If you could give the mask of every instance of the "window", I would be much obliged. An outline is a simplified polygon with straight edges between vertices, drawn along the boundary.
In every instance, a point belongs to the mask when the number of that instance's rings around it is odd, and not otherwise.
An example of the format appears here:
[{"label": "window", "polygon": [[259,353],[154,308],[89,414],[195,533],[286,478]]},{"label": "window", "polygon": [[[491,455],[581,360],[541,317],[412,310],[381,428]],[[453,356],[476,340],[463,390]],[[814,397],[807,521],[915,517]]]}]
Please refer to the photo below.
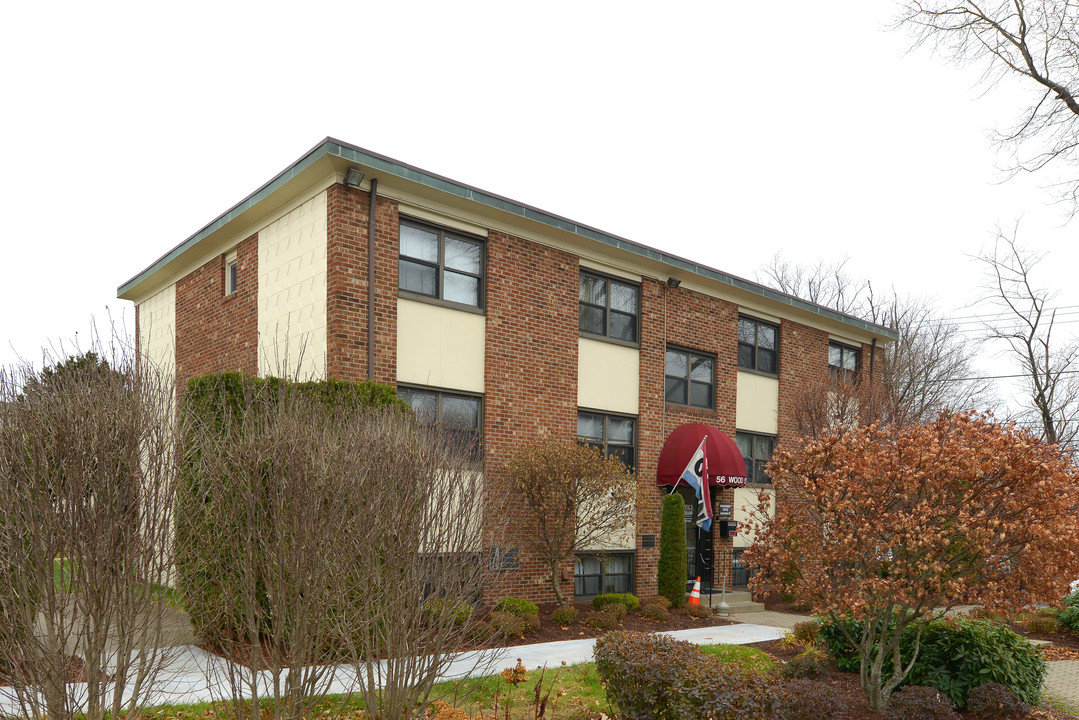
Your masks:
[{"label": "window", "polygon": [[738,366],[771,374],[778,374],[778,342],[779,330],[777,326],[750,318],[740,317],[738,323]]},{"label": "window", "polygon": [[401,220],[399,227],[399,290],[462,305],[482,308],[484,268],[484,242],[442,228]]},{"label": "window", "polygon": [[736,442],[743,456],[749,484],[770,484],[771,480],[765,473],[765,467],[770,460],[774,448],[775,438],[771,436],[740,432],[736,432]]},{"label": "window", "polygon": [[861,349],[833,342],[829,346],[829,368],[833,377],[837,379],[852,379],[857,373],[860,367]]},{"label": "window", "polygon": [[225,256],[225,295],[231,295],[237,292],[238,271],[237,258],[237,253],[234,251]]},{"label": "window", "polygon": [[638,285],[590,273],[581,272],[580,277],[579,303],[580,311],[579,327],[582,334],[600,336],[635,344],[639,342],[639,324],[640,290]]},{"label": "window", "polygon": [[714,373],[715,361],[713,357],[689,351],[668,348],[666,352],[665,371],[665,400],[669,403],[707,409],[714,408]]},{"label": "window", "polygon": [[634,553],[608,553],[603,555],[582,555],[575,559],[575,579],[574,596],[578,600],[604,593],[626,593],[633,592],[634,586],[633,577]]},{"label": "window", "polygon": [[482,402],[479,396],[459,394],[427,389],[398,386],[398,396],[411,406],[418,420],[424,424],[437,425],[451,434],[452,442],[460,448],[466,450],[475,457],[481,456],[483,451],[482,434]]},{"label": "window", "polygon": [[587,411],[578,411],[578,442],[600,449],[606,456],[619,458],[631,471],[635,468],[636,441],[635,418]]}]

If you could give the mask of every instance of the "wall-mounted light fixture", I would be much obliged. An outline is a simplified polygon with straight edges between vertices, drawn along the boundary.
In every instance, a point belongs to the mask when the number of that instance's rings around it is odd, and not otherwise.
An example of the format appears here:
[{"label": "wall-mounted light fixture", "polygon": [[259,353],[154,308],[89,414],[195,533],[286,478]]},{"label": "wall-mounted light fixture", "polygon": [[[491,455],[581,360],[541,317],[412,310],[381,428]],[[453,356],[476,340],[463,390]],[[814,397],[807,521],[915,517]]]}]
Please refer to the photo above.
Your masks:
[{"label": "wall-mounted light fixture", "polygon": [[365,174],[360,170],[354,167],[347,170],[344,180],[345,185],[353,187],[359,188]]},{"label": "wall-mounted light fixture", "polygon": [[681,285],[681,280],[672,276],[667,279],[666,283],[668,287],[673,288],[677,288]]}]

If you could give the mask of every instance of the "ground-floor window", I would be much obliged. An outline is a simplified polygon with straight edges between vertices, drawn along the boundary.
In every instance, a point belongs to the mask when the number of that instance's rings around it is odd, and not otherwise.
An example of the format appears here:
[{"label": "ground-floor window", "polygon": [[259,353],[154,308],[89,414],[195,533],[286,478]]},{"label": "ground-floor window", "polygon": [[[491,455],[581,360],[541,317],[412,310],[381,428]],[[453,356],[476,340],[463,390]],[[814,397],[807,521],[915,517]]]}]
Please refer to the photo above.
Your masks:
[{"label": "ground-floor window", "polygon": [[589,555],[579,555],[575,561],[575,599],[580,600],[590,598],[602,593],[629,593],[634,591],[634,552],[612,552],[603,554]]},{"label": "ground-floor window", "polygon": [[743,559],[744,548],[734,548],[733,552],[732,573],[732,587],[736,589],[743,589],[747,588],[749,580],[756,574],[756,570],[749,567]]}]

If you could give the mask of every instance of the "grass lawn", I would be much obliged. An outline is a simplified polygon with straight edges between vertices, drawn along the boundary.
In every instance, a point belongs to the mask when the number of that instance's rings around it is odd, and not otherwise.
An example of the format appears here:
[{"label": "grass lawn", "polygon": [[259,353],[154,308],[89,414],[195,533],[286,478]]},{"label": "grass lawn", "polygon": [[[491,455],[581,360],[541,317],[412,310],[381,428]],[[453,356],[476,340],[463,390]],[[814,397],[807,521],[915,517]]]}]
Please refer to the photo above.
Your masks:
[{"label": "grass lawn", "polygon": [[[556,717],[595,716],[608,710],[604,691],[593,662],[570,666],[550,667],[543,672],[534,668],[526,668],[526,678],[515,687],[500,675],[440,683],[432,693],[431,700],[444,702],[448,707],[435,706],[441,710],[431,713],[434,720],[456,720],[467,717],[478,717],[482,711],[489,716],[497,709],[499,717],[505,718],[508,705],[511,718],[535,718],[534,703],[537,685],[542,679],[541,698],[550,691],[547,716],[556,711]],[[765,670],[774,666],[771,658],[758,649],[731,645],[703,645],[701,650],[726,662],[734,662]],[[148,710],[146,716],[154,720],[204,720],[216,718],[224,709],[205,704],[164,706]],[[341,717],[345,716],[358,717],[362,710],[362,703],[357,696],[330,696],[311,716]],[[263,701],[263,708],[270,708],[269,701]],[[461,708],[457,712],[448,708]]]}]

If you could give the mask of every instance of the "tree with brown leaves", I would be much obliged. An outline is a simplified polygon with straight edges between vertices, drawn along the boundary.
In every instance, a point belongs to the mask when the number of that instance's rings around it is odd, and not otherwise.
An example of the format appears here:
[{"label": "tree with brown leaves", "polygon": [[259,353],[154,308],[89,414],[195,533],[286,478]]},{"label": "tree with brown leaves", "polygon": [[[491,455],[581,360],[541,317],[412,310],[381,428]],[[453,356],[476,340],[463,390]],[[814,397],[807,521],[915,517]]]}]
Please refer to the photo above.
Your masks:
[{"label": "tree with brown leaves", "polygon": [[[900,662],[900,638],[906,628],[918,632],[941,609],[969,602],[1007,610],[1056,600],[1067,592],[1067,580],[1079,574],[1076,507],[1079,502],[1079,475],[1073,462],[1056,447],[1013,425],[1000,425],[987,416],[968,413],[941,417],[932,423],[904,427],[875,425],[847,431],[839,429],[779,450],[768,470],[783,501],[774,518],[755,517],[757,543],[747,551],[747,561],[763,570],[752,582],[757,591],[769,582],[812,602],[819,613],[834,620],[851,617],[862,622],[860,636],[844,627],[861,657],[861,679],[871,710],[883,711],[891,694],[910,672],[919,647],[905,665]],[[886,661],[897,669],[889,678]]]},{"label": "tree with brown leaves", "polygon": [[545,441],[522,448],[507,463],[510,495],[521,503],[527,518],[521,534],[522,543],[532,548],[550,568],[552,586],[559,605],[567,602],[559,584],[561,564],[581,550],[603,545],[627,530],[631,532],[636,512],[637,483],[631,472],[617,459],[604,456],[599,450],[570,441]]}]

